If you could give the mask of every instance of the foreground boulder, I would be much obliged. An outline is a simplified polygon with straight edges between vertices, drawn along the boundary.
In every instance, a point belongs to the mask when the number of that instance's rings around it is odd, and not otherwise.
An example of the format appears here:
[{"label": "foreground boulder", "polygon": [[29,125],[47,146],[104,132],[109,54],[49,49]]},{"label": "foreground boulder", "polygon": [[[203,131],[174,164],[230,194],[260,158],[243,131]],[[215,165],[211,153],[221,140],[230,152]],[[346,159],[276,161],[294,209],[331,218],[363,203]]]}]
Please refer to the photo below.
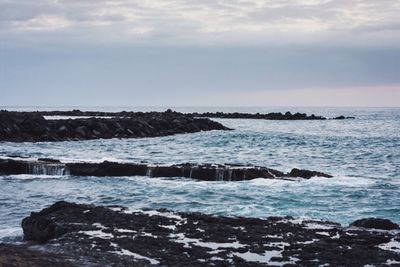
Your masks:
[{"label": "foreground boulder", "polygon": [[217,122],[204,118],[194,118],[185,114],[168,111],[169,112],[162,112],[136,113],[135,116],[121,116],[106,118],[99,118],[95,117],[87,118],[47,120],[38,112],[16,112],[0,111],[0,141],[25,142],[50,141],[84,140],[93,139],[128,138],[154,137],[214,130],[228,130],[230,129]]},{"label": "foreground boulder", "polygon": [[[79,267],[84,262],[90,266],[147,266],[151,265],[174,266],[361,266],[369,265],[376,266],[400,262],[400,235],[398,231],[372,231],[353,227],[347,228],[331,222],[293,219],[292,217],[270,217],[265,219],[215,216],[193,213],[173,212],[165,210],[131,210],[121,207],[106,207],[60,202],[53,205],[37,213],[34,212],[22,222],[25,240],[39,242],[34,248],[51,253],[57,253],[61,257],[74,258]],[[44,229],[54,229],[51,231],[40,232]]]},{"label": "foreground boulder", "polygon": [[63,163],[58,160],[44,158],[36,161],[28,160],[0,159],[0,174],[12,175],[17,174],[56,175],[93,176],[107,177],[120,176],[137,176],[160,177],[180,177],[189,178],[207,181],[237,181],[250,180],[258,178],[275,179],[281,179],[300,178],[309,179],[316,176],[329,178],[333,177],[331,175],[315,171],[295,169],[288,173],[283,172],[269,168],[255,166],[249,167],[226,165],[219,165],[205,164],[201,165],[189,164],[183,164],[167,166],[159,166],[129,163],[121,163],[105,161],[101,163]]}]

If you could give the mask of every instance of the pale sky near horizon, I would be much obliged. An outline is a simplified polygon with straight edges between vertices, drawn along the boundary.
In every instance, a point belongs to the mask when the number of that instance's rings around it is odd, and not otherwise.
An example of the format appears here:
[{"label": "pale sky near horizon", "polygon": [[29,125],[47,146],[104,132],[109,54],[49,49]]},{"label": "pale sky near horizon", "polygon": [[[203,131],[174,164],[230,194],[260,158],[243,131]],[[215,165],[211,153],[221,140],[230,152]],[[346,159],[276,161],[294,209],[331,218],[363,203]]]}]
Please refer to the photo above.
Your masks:
[{"label": "pale sky near horizon", "polygon": [[400,0],[212,0],[46,0],[0,0],[0,106],[101,106],[253,106],[400,106]]}]

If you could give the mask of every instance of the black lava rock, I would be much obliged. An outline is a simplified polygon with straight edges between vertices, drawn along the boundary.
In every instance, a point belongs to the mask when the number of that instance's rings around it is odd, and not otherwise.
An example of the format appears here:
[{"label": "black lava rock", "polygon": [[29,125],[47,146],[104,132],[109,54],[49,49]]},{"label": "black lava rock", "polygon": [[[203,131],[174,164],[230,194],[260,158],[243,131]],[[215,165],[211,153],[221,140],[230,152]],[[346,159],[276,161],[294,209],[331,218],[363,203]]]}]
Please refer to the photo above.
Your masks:
[{"label": "black lava rock", "polygon": [[351,225],[352,226],[367,228],[377,229],[386,230],[391,230],[400,229],[399,225],[395,223],[394,223],[387,219],[377,218],[364,218],[366,219],[361,219],[353,222]]},{"label": "black lava rock", "polygon": [[[172,266],[274,266],[278,265],[291,266],[382,266],[390,262],[400,262],[400,253],[388,245],[393,240],[400,240],[399,233],[387,231],[370,231],[362,229],[346,228],[337,223],[304,219],[300,220],[289,217],[270,217],[262,219],[254,218],[214,216],[197,213],[174,212],[165,210],[131,210],[121,207],[105,207],[63,202],[57,203],[24,219],[23,228],[26,240],[41,242],[52,237],[46,244],[34,247],[42,252],[47,250],[63,257],[72,257],[78,261],[78,266],[147,266],[151,265]],[[46,226],[50,224],[66,229],[63,235],[56,233],[48,235]],[[47,233],[40,234],[43,230]]]},{"label": "black lava rock", "polygon": [[[43,113],[35,112],[16,112],[0,111],[0,141],[24,142],[51,141],[84,140],[93,139],[154,137],[214,130],[231,130],[219,123],[206,118],[194,118],[191,116],[180,113],[168,111],[166,112],[130,113],[129,116],[125,114],[108,118],[100,118],[96,117],[86,118],[47,120],[43,117]],[[76,111],[71,112],[76,116],[80,116],[82,112]]]},{"label": "black lava rock", "polygon": [[107,176],[111,177],[116,176],[137,176],[160,177],[179,177],[190,178],[209,181],[237,181],[250,180],[258,178],[275,179],[303,178],[308,179],[314,176],[327,177],[333,177],[324,173],[315,171],[294,169],[289,173],[284,173],[277,170],[264,167],[254,166],[241,167],[228,165],[222,165],[204,164],[200,165],[190,164],[183,164],[168,166],[158,166],[130,163],[121,163],[105,161],[101,163],[61,163],[59,160],[42,158],[37,161],[6,159],[0,159],[0,174],[34,174],[38,175],[42,174],[55,175],[94,176],[102,177]]}]

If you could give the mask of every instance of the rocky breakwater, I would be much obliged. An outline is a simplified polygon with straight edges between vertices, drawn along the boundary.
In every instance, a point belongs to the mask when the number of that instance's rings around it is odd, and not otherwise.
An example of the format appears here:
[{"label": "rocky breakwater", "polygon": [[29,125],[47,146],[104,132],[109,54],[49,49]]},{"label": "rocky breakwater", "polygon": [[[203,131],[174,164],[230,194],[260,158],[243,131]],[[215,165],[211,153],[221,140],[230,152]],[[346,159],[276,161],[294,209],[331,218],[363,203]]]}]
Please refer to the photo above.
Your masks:
[{"label": "rocky breakwater", "polygon": [[10,175],[17,174],[56,175],[62,175],[111,177],[116,176],[137,176],[160,177],[178,177],[189,178],[207,181],[237,181],[250,180],[258,178],[273,179],[286,179],[301,178],[308,179],[316,176],[330,178],[333,176],[320,172],[294,168],[290,172],[286,173],[270,168],[255,166],[246,167],[242,166],[205,164],[201,165],[191,164],[182,164],[167,166],[161,166],[140,164],[128,163],[121,163],[105,161],[100,163],[63,163],[58,160],[50,159],[28,160],[17,160],[16,159],[0,159],[0,174]]},{"label": "rocky breakwater", "polygon": [[[194,117],[218,118],[239,119],[253,119],[276,120],[327,120],[328,118],[321,116],[317,116],[313,114],[308,116],[306,113],[294,113],[288,112],[284,113],[278,112],[262,114],[258,113],[253,114],[251,113],[240,113],[236,112],[232,113],[216,112],[208,112],[204,113],[191,113],[190,115]],[[330,119],[340,120],[347,119],[354,119],[354,117],[347,117],[342,115],[337,117],[331,118]]]},{"label": "rocky breakwater", "polygon": [[[339,120],[350,119],[354,119],[354,117],[340,115],[340,116],[329,118],[312,114],[308,115],[305,113],[292,113],[288,111],[287,113],[275,112],[262,114],[260,113],[244,113],[234,112],[230,113],[218,112],[208,112],[200,113],[196,112],[192,113],[184,113],[187,115],[192,117],[215,118],[242,119],[254,119],[277,120],[325,120],[330,119]],[[114,117],[134,117],[141,116],[144,112],[133,112],[129,111],[113,112],[87,111],[75,110],[68,111],[42,111],[38,114],[49,116],[86,116],[101,117],[105,116]],[[169,109],[167,112],[177,114],[181,114]]]},{"label": "rocky breakwater", "polygon": [[[44,260],[48,259],[48,255],[57,254],[59,260],[63,259],[72,266],[149,266],[153,265],[170,266],[353,266],[381,266],[398,265],[400,261],[400,233],[398,225],[387,220],[373,218],[363,220],[372,222],[373,228],[365,228],[367,224],[358,225],[358,222],[346,227],[336,223],[324,221],[286,217],[251,218],[214,216],[197,213],[174,212],[165,210],[133,210],[118,206],[106,207],[62,202],[58,202],[39,212],[34,212],[22,222],[25,241],[31,242],[21,250],[30,250],[29,256],[37,252],[36,261],[41,259],[45,250]],[[20,255],[20,261],[29,262],[33,257],[24,258],[26,253],[16,251],[15,247],[11,247],[14,257]],[[8,257],[7,249],[2,249],[2,257]],[[55,262],[54,266],[66,266]]]},{"label": "rocky breakwater", "polygon": [[95,117],[89,118],[46,120],[41,113],[35,112],[18,112],[0,111],[0,141],[25,142],[50,141],[85,140],[92,139],[125,138],[153,137],[213,130],[231,130],[219,123],[206,118],[194,118],[191,116],[180,113],[170,111],[162,112],[136,113],[135,116],[130,116],[106,118],[99,118]]}]

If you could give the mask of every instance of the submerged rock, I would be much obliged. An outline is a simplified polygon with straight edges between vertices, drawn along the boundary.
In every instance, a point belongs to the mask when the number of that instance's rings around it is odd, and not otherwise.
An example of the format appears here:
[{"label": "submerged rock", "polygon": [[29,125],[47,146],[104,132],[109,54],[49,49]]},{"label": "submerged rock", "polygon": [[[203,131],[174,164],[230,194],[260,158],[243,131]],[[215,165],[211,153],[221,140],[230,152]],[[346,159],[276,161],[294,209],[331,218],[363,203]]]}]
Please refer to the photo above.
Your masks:
[{"label": "submerged rock", "polygon": [[[389,263],[400,262],[400,252],[398,248],[400,237],[399,232],[387,231],[371,231],[344,227],[336,223],[312,220],[301,220],[290,217],[269,217],[264,219],[252,218],[215,216],[196,213],[175,212],[164,210],[130,210],[119,206],[107,207],[62,202],[58,202],[53,205],[24,219],[22,225],[26,241],[47,241],[34,248],[50,253],[56,253],[62,257],[72,257],[91,266],[147,266],[151,265],[172,266],[272,266],[278,265],[291,266],[379,266]],[[63,229],[63,232],[47,231],[44,225],[54,225],[53,229]],[[45,229],[46,233],[40,234]]]},{"label": "submerged rock", "polygon": [[307,179],[309,179],[313,177],[323,177],[330,178],[333,176],[320,172],[307,170],[301,169],[293,168],[289,174],[287,175],[290,177],[301,177]]},{"label": "submerged rock", "polygon": [[155,112],[131,114],[131,116],[119,116],[108,118],[96,118],[98,117],[71,119],[47,120],[38,112],[14,112],[0,111],[0,141],[25,142],[50,141],[83,140],[93,139],[154,137],[214,130],[231,130],[217,122],[204,118],[194,118],[191,116],[180,113],[168,112]]},{"label": "submerged rock", "polygon": [[137,176],[160,177],[181,177],[209,181],[237,181],[250,180],[258,178],[278,179],[302,178],[307,179],[316,176],[331,178],[331,175],[320,172],[305,170],[294,169],[289,173],[285,173],[277,170],[259,166],[241,167],[229,165],[219,165],[205,164],[201,165],[189,164],[183,164],[167,166],[159,166],[129,163],[121,163],[105,161],[101,163],[62,163],[55,159],[45,159],[34,161],[7,159],[0,159],[0,174],[31,174],[89,176],[110,176]]}]

